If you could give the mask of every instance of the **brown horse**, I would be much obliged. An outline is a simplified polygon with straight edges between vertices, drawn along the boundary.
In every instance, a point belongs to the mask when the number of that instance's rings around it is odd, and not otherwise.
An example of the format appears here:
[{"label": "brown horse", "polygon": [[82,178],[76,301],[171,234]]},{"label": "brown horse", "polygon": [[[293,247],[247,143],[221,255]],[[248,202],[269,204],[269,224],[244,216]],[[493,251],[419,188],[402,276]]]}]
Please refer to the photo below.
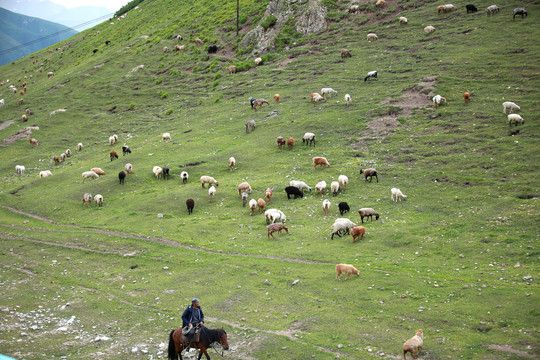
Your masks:
[{"label": "brown horse", "polygon": [[[207,360],[211,360],[206,350],[211,347],[213,343],[217,342],[222,346],[224,350],[228,350],[229,348],[226,331],[223,328],[219,329],[209,329],[203,326],[202,327],[198,342],[192,341],[190,347],[199,349],[199,353],[198,360],[201,360],[203,354],[205,355]],[[168,360],[178,360],[178,356],[182,360],[182,356],[181,352],[187,347],[187,343],[182,340],[182,328],[178,328],[170,333],[170,337],[168,349]]]}]

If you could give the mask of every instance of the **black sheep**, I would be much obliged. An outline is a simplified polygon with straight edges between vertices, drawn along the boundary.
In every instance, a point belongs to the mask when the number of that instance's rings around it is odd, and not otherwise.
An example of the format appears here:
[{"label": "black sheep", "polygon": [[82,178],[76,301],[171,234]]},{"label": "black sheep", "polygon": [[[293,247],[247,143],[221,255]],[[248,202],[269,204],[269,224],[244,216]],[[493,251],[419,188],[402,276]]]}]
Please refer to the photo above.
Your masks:
[{"label": "black sheep", "polygon": [[99,50],[98,49],[94,49],[93,52],[93,54],[97,53]]},{"label": "black sheep", "polygon": [[190,198],[186,201],[186,205],[188,210],[188,214],[190,214],[194,211],[193,210],[195,204],[194,200]]},{"label": "black sheep", "polygon": [[521,15],[522,17],[523,18],[527,16],[529,16],[528,15],[527,11],[523,8],[515,8],[513,11],[513,19],[515,19],[516,15]]},{"label": "black sheep", "polygon": [[208,48],[208,53],[211,54],[216,53],[218,49],[219,48],[215,45],[210,45]]},{"label": "black sheep", "polygon": [[120,184],[124,185],[124,181],[126,177],[126,173],[124,171],[120,171],[118,175]]},{"label": "black sheep", "polygon": [[288,199],[290,199],[290,195],[294,195],[294,199],[296,199],[298,197],[302,198],[304,196],[303,191],[294,186],[289,186],[285,188],[285,190],[287,194]]},{"label": "black sheep", "polygon": [[351,210],[347,202],[340,202],[338,205],[340,213],[343,216],[344,213]]},{"label": "black sheep", "polygon": [[131,152],[130,148],[126,145],[125,144],[122,148],[123,154],[124,157],[126,154],[127,153],[131,154]]},{"label": "black sheep", "polygon": [[163,179],[167,178],[168,181],[170,169],[166,166],[163,166],[162,170],[163,172]]},{"label": "black sheep", "polygon": [[110,41],[111,40],[108,40],[104,42],[106,43],[104,44],[109,45]]},{"label": "black sheep", "polygon": [[475,5],[471,4],[470,4],[466,5],[467,14],[468,13],[473,13],[478,11],[478,10]]}]

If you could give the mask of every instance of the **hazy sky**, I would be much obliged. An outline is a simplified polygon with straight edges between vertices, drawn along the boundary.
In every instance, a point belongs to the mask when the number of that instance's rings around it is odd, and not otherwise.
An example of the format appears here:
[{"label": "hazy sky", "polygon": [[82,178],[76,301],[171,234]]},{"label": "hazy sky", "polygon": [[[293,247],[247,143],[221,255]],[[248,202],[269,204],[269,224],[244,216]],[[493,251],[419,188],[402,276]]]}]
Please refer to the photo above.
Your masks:
[{"label": "hazy sky", "polygon": [[93,6],[104,7],[113,12],[117,11],[119,9],[124,5],[128,3],[131,0],[49,0],[60,5],[70,8],[82,6]]}]

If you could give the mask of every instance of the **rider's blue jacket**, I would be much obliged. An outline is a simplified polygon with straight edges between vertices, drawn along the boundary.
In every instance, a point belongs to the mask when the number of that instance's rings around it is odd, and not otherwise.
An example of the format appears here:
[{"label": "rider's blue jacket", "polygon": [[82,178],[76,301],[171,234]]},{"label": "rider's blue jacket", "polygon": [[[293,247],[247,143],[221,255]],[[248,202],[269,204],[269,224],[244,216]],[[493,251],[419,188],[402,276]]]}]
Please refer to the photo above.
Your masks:
[{"label": "rider's blue jacket", "polygon": [[186,327],[189,323],[196,324],[200,322],[204,322],[204,315],[201,306],[197,307],[199,308],[194,308],[193,305],[189,305],[182,315],[182,319],[183,323],[182,327]]}]

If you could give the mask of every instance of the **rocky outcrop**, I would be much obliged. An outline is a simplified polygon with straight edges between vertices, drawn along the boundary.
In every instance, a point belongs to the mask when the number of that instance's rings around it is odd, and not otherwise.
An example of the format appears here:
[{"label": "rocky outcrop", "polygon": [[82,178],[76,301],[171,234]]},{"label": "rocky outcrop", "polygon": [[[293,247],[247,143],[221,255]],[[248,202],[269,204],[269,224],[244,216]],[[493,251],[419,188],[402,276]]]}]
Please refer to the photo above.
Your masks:
[{"label": "rocky outcrop", "polygon": [[240,45],[245,48],[251,46],[253,55],[263,54],[274,49],[274,40],[283,25],[292,17],[295,19],[296,30],[305,35],[319,32],[327,28],[327,23],[326,19],[327,13],[327,8],[323,5],[321,0],[271,0],[267,7],[265,16],[274,15],[277,20],[275,25],[265,30],[260,24],[246,34]]}]

